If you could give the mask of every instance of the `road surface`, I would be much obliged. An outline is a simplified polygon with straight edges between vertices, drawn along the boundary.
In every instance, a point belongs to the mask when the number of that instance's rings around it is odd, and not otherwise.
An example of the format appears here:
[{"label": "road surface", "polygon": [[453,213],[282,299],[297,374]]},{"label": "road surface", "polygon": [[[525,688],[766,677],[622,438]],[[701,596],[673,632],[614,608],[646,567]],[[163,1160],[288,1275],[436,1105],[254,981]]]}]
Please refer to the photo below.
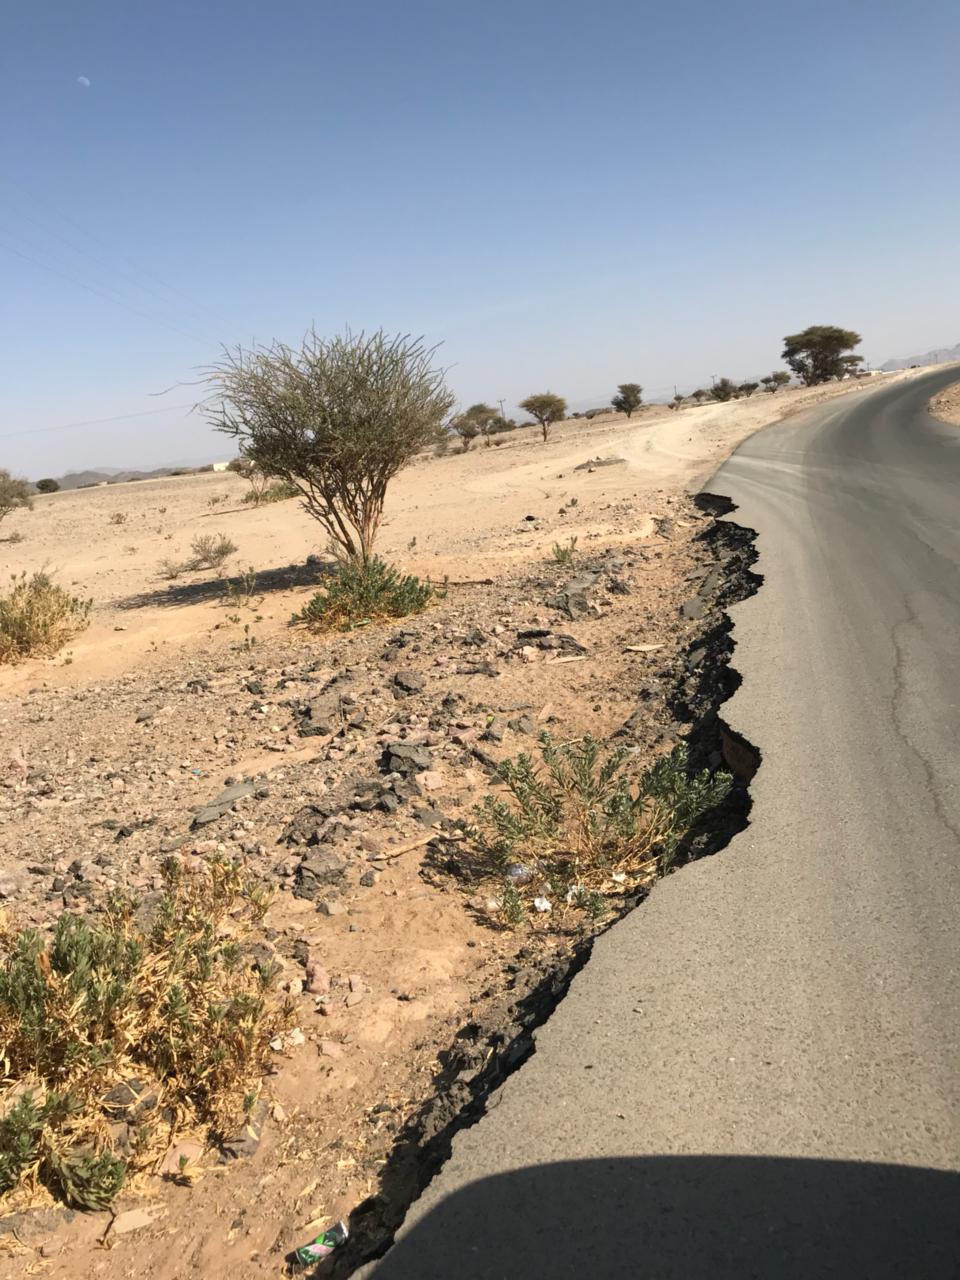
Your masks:
[{"label": "road surface", "polygon": [[723,711],[728,722],[762,751],[750,825],[726,850],[663,881],[646,904],[606,933],[556,1013],[538,1033],[536,1053],[492,1100],[486,1117],[456,1138],[452,1157],[412,1210],[394,1248],[371,1270],[378,1280],[555,1277],[865,1277],[956,1278],[960,1267],[960,431],[926,416],[928,397],[960,375],[955,368],[832,403],[759,433],[741,447],[708,486],[739,504],[733,519],[758,531],[760,592],[733,609],[740,689]]}]

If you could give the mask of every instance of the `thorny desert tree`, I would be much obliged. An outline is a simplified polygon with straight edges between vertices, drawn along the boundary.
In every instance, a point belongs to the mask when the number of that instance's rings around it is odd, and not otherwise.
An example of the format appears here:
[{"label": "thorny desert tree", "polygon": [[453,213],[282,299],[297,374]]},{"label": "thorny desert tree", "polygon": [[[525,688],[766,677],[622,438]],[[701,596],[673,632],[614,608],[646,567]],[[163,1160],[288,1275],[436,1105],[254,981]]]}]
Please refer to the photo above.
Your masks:
[{"label": "thorny desert tree", "polygon": [[465,450],[469,448],[472,441],[479,435],[489,444],[489,438],[492,432],[503,427],[504,421],[497,411],[484,403],[478,403],[471,406],[452,420],[451,427],[462,439]]},{"label": "thorny desert tree", "polygon": [[785,336],[784,341],[783,359],[806,386],[815,385],[856,372],[863,360],[862,356],[845,354],[861,343],[861,336],[854,331],[827,325],[814,325],[797,334]]},{"label": "thorny desert tree", "polygon": [[336,548],[348,559],[370,560],[389,480],[421,450],[439,440],[454,399],[445,386],[443,371],[433,366],[434,350],[409,335],[350,333],[324,340],[311,329],[297,350],[278,342],[266,348],[225,350],[222,359],[207,372],[213,394],[202,404],[214,427],[239,440],[244,456],[265,473],[291,483],[300,493],[305,509],[324,527]]},{"label": "thorny desert tree", "polygon": [[564,398],[549,392],[532,394],[519,403],[519,408],[530,414],[540,425],[544,442],[548,440],[550,428],[555,421],[564,419],[567,411],[567,404]]},{"label": "thorny desert tree", "polygon": [[642,406],[642,385],[633,383],[618,384],[618,391],[611,401],[611,405],[619,412],[624,412],[629,419],[634,411]]},{"label": "thorny desert tree", "polygon": [[0,469],[0,521],[12,511],[22,507],[28,509],[32,507],[32,502],[28,485],[25,480],[14,478],[8,470]]}]

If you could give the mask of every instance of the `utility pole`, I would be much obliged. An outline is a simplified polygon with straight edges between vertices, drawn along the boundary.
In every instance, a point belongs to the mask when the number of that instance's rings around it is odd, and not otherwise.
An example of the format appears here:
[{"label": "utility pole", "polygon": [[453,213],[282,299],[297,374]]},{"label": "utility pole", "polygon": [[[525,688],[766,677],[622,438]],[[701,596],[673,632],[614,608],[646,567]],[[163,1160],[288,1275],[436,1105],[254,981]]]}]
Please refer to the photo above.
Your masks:
[{"label": "utility pole", "polygon": [[504,407],[504,399],[497,400],[500,407],[500,415],[501,419],[505,420]]}]

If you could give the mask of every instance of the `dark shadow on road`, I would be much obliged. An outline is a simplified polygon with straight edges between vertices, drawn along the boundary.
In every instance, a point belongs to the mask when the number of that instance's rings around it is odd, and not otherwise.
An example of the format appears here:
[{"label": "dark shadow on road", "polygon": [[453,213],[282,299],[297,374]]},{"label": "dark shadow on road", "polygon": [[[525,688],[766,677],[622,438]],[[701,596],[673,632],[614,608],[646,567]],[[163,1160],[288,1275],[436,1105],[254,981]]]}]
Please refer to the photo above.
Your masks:
[{"label": "dark shadow on road", "polygon": [[[114,607],[122,610],[161,606],[174,607],[213,602],[230,603],[229,594],[230,584],[239,582],[238,573],[225,573],[186,581],[175,580],[118,601]],[[320,584],[329,573],[330,569],[323,566],[307,566],[301,563],[256,572],[253,595],[257,597],[280,591]]]},{"label": "dark shadow on road", "polygon": [[[377,1280],[584,1280],[594,1277],[628,1277],[639,1280],[956,1280],[960,1275],[960,1175],[919,1168],[840,1161],[720,1156],[573,1160],[487,1178],[450,1195],[391,1249],[374,1270]],[[321,1270],[317,1275],[347,1275],[344,1257],[333,1271]]]}]

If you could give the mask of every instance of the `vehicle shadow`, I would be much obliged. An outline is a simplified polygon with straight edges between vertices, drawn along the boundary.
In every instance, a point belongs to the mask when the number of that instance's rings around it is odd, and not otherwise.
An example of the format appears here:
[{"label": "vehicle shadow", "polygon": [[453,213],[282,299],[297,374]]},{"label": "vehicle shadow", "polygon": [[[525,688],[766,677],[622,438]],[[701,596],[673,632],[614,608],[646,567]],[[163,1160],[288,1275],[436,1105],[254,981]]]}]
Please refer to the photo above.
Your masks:
[{"label": "vehicle shadow", "polygon": [[[225,572],[188,581],[175,580],[117,601],[114,607],[123,610],[162,606],[177,607],[212,602],[231,603],[230,588],[242,580],[239,572]],[[243,588],[253,597],[261,597],[271,593],[301,587],[321,584],[331,571],[330,566],[323,564],[317,566],[300,563],[258,571]]]},{"label": "vehicle shadow", "polygon": [[[956,1280],[960,1275],[960,1174],[920,1168],[842,1161],[756,1157],[662,1157],[571,1160],[485,1178],[450,1195],[420,1221],[382,1259],[361,1274],[385,1280],[555,1280],[591,1277],[631,1277],[635,1280],[811,1280]],[[317,1271],[318,1275],[348,1275],[345,1258],[334,1269]]]}]

